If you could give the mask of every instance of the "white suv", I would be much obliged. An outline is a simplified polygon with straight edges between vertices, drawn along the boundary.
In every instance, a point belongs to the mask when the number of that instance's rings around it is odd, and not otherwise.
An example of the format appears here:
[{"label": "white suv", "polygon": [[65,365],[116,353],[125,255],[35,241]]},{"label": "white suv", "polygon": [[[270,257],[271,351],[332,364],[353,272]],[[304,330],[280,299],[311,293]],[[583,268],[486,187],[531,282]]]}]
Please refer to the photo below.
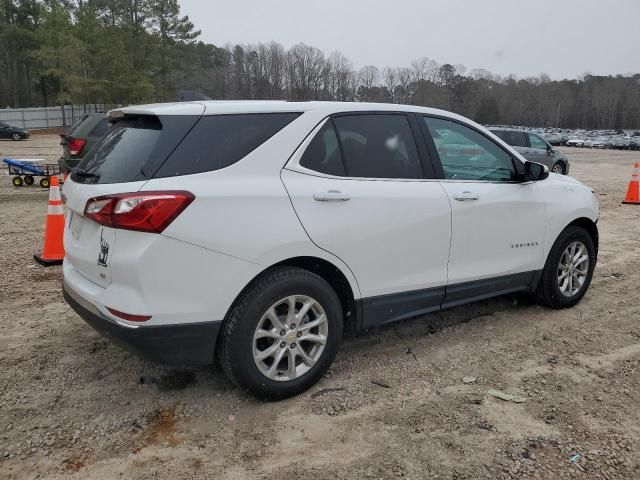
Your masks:
[{"label": "white suv", "polygon": [[573,178],[549,173],[545,166],[525,161],[516,151],[481,126],[455,114],[427,108],[381,104],[281,102],[205,102],[128,107],[109,112],[114,125],[63,185],[66,204],[64,295],[70,305],[94,328],[143,357],[170,364],[208,364],[217,356],[225,372],[239,386],[262,398],[281,398],[301,392],[313,385],[332,364],[344,331],[356,331],[515,291],[531,292],[544,304],[554,308],[572,307],[586,293],[596,263],[598,203],[591,189]]}]

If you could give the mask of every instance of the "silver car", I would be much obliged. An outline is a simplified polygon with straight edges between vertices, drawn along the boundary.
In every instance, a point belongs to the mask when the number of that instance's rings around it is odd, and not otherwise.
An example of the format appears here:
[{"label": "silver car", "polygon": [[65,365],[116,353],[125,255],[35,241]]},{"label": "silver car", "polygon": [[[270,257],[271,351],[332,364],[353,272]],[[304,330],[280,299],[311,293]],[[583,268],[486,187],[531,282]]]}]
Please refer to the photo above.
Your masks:
[{"label": "silver car", "polygon": [[490,128],[490,131],[517,150],[520,154],[528,160],[546,165],[553,172],[567,175],[569,171],[570,164],[566,156],[556,150],[541,136],[535,133],[518,129],[500,128]]}]

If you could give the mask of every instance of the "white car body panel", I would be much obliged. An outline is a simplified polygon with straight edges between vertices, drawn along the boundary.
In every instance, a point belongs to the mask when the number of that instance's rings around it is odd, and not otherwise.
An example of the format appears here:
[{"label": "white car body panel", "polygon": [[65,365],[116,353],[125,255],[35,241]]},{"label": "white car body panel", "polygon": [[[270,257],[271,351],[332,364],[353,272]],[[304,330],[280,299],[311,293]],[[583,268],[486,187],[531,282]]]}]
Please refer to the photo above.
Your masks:
[{"label": "white car body panel", "polygon": [[[67,211],[83,223],[80,234],[67,226],[65,233],[64,281],[104,316],[126,326],[139,326],[111,315],[105,307],[152,317],[144,326],[198,323],[224,319],[237,296],[256,276],[273,265],[295,257],[317,257],[332,263],[346,278],[356,299],[431,288],[541,269],[557,235],[575,219],[583,217],[597,221],[598,205],[590,189],[573,179],[553,174],[544,182],[503,184],[461,181],[360,179],[331,177],[306,170],[297,163],[313,133],[329,114],[352,111],[402,111],[439,115],[473,126],[524,162],[519,153],[484,128],[460,116],[436,109],[384,104],[301,102],[277,102],[194,102],[121,108],[109,114],[198,115],[280,112],[303,112],[301,116],[238,162],[223,169],[203,173],[118,184],[77,184],[70,177],[64,186]],[[98,195],[140,191],[188,190],[196,199],[160,234],[108,229],[82,217],[87,200]],[[314,201],[313,193],[344,189],[352,199],[339,203]],[[101,236],[107,232],[110,254],[107,267],[96,266]],[[467,190],[479,195],[478,201],[460,202],[453,197]],[[517,243],[536,245],[512,248]]]},{"label": "white car body panel", "polygon": [[[449,264],[448,284],[452,284],[541,269],[544,262],[543,247],[545,240],[545,204],[538,185],[534,182],[513,183],[460,181],[451,180],[441,182],[450,199],[453,219],[451,249]],[[477,200],[456,200],[472,195]]]}]

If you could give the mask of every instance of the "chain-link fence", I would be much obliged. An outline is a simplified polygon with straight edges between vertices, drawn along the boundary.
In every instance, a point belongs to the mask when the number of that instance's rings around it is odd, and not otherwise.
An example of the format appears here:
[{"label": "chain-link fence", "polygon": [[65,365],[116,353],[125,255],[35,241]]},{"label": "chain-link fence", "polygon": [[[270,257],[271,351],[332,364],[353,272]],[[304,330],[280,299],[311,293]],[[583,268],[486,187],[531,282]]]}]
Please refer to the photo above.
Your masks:
[{"label": "chain-link fence", "polygon": [[27,129],[34,129],[64,127],[70,126],[86,114],[105,112],[119,106],[110,104],[92,104],[88,105],[64,105],[53,107],[45,107],[14,109],[0,109],[0,120],[11,125]]}]

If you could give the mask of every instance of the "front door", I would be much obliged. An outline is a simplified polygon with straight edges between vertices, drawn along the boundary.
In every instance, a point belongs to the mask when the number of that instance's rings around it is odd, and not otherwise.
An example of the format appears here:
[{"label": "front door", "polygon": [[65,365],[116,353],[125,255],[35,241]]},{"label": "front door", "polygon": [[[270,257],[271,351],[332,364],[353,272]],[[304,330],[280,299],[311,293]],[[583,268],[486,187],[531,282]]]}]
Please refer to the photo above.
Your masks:
[{"label": "front door", "polygon": [[491,292],[523,289],[530,281],[534,272],[543,267],[543,241],[545,237],[545,206],[539,189],[535,182],[521,182],[513,159],[510,153],[494,142],[480,131],[456,121],[434,117],[424,116],[427,140],[439,158],[442,178],[441,183],[448,195],[452,208],[452,236],[446,304],[451,304],[461,300],[485,296]]}]

